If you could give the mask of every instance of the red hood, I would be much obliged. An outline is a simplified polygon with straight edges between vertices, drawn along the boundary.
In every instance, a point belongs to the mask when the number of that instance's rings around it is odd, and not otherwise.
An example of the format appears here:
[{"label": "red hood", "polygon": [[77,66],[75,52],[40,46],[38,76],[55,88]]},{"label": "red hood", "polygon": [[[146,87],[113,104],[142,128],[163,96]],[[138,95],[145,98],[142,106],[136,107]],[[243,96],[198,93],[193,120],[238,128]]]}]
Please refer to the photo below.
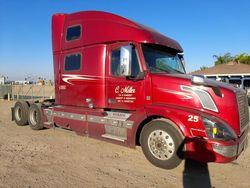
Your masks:
[{"label": "red hood", "polygon": [[[182,74],[171,74],[173,75],[165,74],[151,74],[152,81],[153,101],[154,104],[166,105],[170,105],[177,108],[180,108],[186,111],[189,110],[196,111],[197,113],[211,116],[211,115],[221,119],[227,123],[231,126],[239,133],[239,118],[237,101],[236,97],[236,93],[241,90],[228,84],[206,79],[206,83],[208,83],[214,86],[218,87],[222,94],[222,97],[216,95],[212,87],[206,86],[201,86],[195,85],[191,83],[191,76]],[[214,112],[209,110],[204,109],[197,95],[192,92],[184,91],[181,88],[182,86],[197,87],[209,93],[214,102],[218,108],[218,112]]]}]

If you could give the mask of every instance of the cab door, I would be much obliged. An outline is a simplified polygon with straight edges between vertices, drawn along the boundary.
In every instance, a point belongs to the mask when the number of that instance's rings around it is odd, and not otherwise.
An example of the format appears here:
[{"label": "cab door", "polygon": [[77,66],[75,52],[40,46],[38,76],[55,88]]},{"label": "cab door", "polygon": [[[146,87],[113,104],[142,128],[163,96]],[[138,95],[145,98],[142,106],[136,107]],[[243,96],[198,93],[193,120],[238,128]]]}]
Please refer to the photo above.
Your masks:
[{"label": "cab door", "polygon": [[[137,46],[126,43],[118,43],[120,44],[110,45],[108,49],[107,63],[108,67],[106,69],[106,83],[107,103],[107,107],[111,109],[131,110],[135,110],[143,106],[145,101],[145,85],[143,75],[142,67],[140,61],[138,50]],[[123,49],[125,48],[130,48],[129,56],[130,60],[130,68],[129,75],[124,75],[121,69],[122,67]]]}]

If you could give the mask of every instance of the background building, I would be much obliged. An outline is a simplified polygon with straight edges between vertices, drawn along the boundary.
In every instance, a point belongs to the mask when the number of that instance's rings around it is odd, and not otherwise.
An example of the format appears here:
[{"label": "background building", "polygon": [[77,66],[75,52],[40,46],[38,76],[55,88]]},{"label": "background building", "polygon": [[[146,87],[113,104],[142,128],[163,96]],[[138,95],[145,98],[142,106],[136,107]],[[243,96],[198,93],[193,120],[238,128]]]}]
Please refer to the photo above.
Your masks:
[{"label": "background building", "polygon": [[207,78],[208,78],[229,83],[233,84],[238,87],[240,87],[244,89],[246,89],[250,88],[250,65],[248,64],[242,64],[235,62],[228,62],[230,63],[217,65],[213,67],[204,69],[202,70],[195,71],[189,74],[198,74],[203,75]]},{"label": "background building", "polygon": [[0,85],[4,85],[6,80],[6,77],[5,77],[1,75],[0,76]]}]

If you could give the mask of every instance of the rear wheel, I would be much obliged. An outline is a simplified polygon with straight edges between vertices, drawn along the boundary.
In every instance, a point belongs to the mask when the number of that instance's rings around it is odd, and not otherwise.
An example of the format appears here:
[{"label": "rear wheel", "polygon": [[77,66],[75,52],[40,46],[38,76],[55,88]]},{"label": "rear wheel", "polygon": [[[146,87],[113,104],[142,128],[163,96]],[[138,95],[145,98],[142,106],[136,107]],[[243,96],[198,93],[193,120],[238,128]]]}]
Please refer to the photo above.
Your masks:
[{"label": "rear wheel", "polygon": [[31,128],[31,129],[36,130],[40,130],[44,127],[41,117],[41,104],[39,103],[34,103],[33,105],[32,103],[29,109],[28,116],[28,121]]},{"label": "rear wheel", "polygon": [[22,126],[27,125],[28,121],[27,116],[29,107],[27,103],[24,101],[18,101],[15,103],[14,110],[14,119],[17,125]]},{"label": "rear wheel", "polygon": [[154,165],[161,168],[168,169],[172,169],[176,167],[180,164],[182,160],[180,156],[179,155],[180,150],[182,150],[181,146],[183,141],[182,137],[178,130],[174,127],[172,123],[163,119],[157,119],[150,122],[143,127],[140,137],[140,141],[142,148],[144,154],[149,161]]}]

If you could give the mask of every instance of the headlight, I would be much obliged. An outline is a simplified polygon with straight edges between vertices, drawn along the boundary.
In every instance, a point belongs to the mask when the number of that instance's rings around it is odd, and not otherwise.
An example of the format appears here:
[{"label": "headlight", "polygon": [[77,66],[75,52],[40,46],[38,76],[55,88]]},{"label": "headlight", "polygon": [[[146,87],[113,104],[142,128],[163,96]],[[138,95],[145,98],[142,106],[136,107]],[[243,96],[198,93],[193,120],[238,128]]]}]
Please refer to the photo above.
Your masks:
[{"label": "headlight", "polygon": [[228,140],[237,138],[237,136],[233,130],[227,125],[226,124],[219,121],[215,118],[207,119],[209,118],[202,117],[202,121],[206,131],[207,135],[210,139],[221,140]]}]

